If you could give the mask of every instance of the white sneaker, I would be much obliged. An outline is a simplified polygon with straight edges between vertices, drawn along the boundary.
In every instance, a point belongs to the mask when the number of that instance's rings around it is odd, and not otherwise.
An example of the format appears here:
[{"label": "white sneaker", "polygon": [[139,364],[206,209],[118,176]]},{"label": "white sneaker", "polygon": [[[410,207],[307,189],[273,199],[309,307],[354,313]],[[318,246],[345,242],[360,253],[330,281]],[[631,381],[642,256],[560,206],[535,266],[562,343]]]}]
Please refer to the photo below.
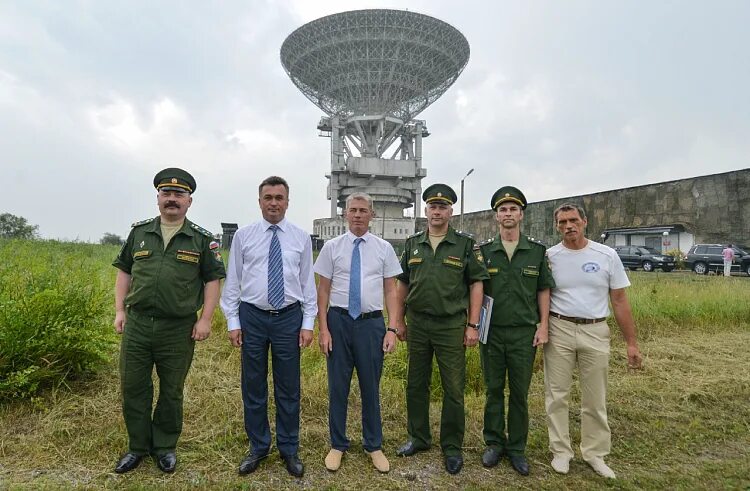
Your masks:
[{"label": "white sneaker", "polygon": [[554,471],[560,474],[568,474],[570,465],[570,458],[562,456],[554,456],[551,462],[551,465]]},{"label": "white sneaker", "polygon": [[615,479],[616,477],[615,473],[612,470],[601,458],[596,458],[587,462],[589,465],[596,473],[605,478],[611,479]]}]

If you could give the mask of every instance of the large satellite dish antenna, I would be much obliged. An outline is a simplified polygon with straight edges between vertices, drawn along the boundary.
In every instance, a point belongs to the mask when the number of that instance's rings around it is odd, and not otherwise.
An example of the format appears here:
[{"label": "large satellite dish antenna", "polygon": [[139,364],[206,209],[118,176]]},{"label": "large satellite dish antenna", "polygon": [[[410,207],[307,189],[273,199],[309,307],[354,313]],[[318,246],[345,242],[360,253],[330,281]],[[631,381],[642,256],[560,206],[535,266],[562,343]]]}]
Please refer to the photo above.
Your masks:
[{"label": "large satellite dish antenna", "polygon": [[[424,122],[413,119],[444,93],[456,80],[468,62],[470,51],[468,41],[457,29],[438,19],[409,11],[377,9],[338,13],[309,22],[291,33],[282,44],[280,55],[283,68],[303,94],[327,114],[319,123],[318,129],[331,138],[331,169],[328,196],[331,201],[331,219],[338,217],[337,208],[345,206],[346,197],[357,190],[373,195],[384,238],[401,239],[415,230],[413,222],[403,216],[403,211],[417,203],[421,194],[420,180],[427,174],[421,163],[422,138],[429,135]],[[393,147],[397,147],[390,159],[384,155]],[[383,220],[393,221],[387,229]],[[322,238],[335,234],[321,233]]]}]

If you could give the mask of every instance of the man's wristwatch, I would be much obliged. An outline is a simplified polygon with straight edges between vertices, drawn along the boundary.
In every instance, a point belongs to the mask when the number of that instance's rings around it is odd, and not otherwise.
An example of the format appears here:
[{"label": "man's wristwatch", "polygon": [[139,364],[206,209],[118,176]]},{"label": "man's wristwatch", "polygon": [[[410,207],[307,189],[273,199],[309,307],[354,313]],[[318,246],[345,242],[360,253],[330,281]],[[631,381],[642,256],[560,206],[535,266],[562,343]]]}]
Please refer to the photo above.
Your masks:
[{"label": "man's wristwatch", "polygon": [[393,332],[394,334],[398,335],[399,333],[398,329],[393,327],[387,327],[387,331],[389,332]]},{"label": "man's wristwatch", "polygon": [[478,325],[480,324],[476,324],[469,322],[466,323],[467,327],[470,327],[478,330],[480,326]]}]

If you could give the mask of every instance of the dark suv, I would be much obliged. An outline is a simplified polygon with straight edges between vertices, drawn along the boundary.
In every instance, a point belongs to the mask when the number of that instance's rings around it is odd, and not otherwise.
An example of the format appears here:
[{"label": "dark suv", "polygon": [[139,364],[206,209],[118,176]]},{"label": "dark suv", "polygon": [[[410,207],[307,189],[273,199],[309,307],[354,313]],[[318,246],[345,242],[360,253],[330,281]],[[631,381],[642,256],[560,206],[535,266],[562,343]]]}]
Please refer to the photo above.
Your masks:
[{"label": "dark suv", "polygon": [[[685,263],[686,267],[691,269],[698,274],[706,274],[711,271],[723,272],[723,258],[722,251],[727,246],[720,244],[696,244],[689,250],[685,259]],[[733,271],[739,270],[750,275],[750,255],[742,249],[735,246],[733,248],[735,255],[735,259],[732,266]]]},{"label": "dark suv", "polygon": [[653,271],[657,268],[661,269],[665,272],[671,272],[675,267],[675,262],[674,257],[664,254],[652,248],[643,246],[616,246],[614,248],[621,260],[624,266],[634,270],[641,267],[645,271],[649,272]]}]

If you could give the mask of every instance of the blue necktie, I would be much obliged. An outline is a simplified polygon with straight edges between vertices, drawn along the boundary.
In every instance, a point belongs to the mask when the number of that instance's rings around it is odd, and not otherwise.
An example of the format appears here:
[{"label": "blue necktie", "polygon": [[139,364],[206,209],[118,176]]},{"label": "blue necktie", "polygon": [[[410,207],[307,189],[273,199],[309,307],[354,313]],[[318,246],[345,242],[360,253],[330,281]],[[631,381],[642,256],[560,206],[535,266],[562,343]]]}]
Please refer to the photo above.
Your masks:
[{"label": "blue necktie", "polygon": [[354,248],[352,254],[350,273],[349,296],[349,304],[348,308],[349,314],[353,319],[357,319],[361,313],[361,262],[359,246],[364,239],[358,237],[354,242]]},{"label": "blue necktie", "polygon": [[272,229],[273,235],[270,243],[268,263],[268,300],[271,306],[278,309],[282,308],[284,303],[284,287],[283,266],[282,253],[279,240],[277,236],[277,232],[280,228],[276,225],[272,225],[268,228]]}]

